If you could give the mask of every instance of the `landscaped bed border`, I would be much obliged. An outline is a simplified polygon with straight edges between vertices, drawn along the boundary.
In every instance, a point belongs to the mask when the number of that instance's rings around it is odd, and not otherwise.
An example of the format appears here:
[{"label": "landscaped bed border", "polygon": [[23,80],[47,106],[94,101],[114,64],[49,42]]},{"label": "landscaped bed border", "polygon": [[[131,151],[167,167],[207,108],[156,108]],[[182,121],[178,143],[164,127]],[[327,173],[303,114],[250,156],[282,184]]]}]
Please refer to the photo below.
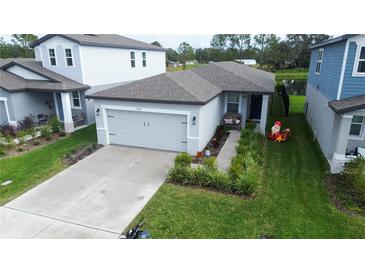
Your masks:
[{"label": "landscaped bed border", "polygon": [[191,157],[186,153],[182,153],[177,156],[175,160],[175,165],[169,170],[166,182],[174,184],[198,187],[206,188],[212,190],[232,194],[236,194],[244,197],[255,198],[259,190],[262,182],[263,164],[262,160],[263,156],[263,145],[265,141],[265,137],[255,130],[255,126],[248,124],[246,128],[241,131],[241,137],[236,148],[237,154],[232,160],[230,168],[228,172],[218,169],[215,156],[205,157],[203,166],[191,167]]}]

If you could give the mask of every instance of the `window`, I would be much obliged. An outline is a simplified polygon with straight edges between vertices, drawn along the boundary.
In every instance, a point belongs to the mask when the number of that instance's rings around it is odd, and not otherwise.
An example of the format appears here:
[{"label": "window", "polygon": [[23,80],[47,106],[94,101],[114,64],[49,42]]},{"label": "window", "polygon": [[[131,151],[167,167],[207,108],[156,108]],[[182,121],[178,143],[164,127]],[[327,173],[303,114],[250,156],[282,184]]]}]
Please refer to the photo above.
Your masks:
[{"label": "window", "polygon": [[81,109],[80,96],[79,92],[78,91],[74,91],[73,93],[72,91],[72,107],[77,109]]},{"label": "window", "polygon": [[226,99],[227,97],[227,112],[238,113],[239,111],[239,94],[237,93],[228,93]]},{"label": "window", "polygon": [[51,66],[56,66],[57,64],[56,62],[55,49],[49,49],[49,53],[50,63]]},{"label": "window", "polygon": [[363,126],[364,118],[365,117],[361,116],[354,115],[352,119],[352,121],[350,131],[350,135],[355,136],[361,136],[362,134],[362,130]]},{"label": "window", "polygon": [[66,48],[68,49],[65,49],[66,65],[69,66],[73,66],[73,61],[72,52],[70,48]]},{"label": "window", "polygon": [[323,53],[324,49],[319,49],[318,51],[318,55],[316,65],[316,74],[320,75],[318,74],[320,74],[321,66],[323,58]]},{"label": "window", "polygon": [[131,63],[131,67],[134,68],[135,66],[135,52],[133,51],[131,51],[130,54]]},{"label": "window", "polygon": [[360,51],[357,62],[357,68],[356,72],[360,74],[365,74],[365,46],[361,46]]},{"label": "window", "polygon": [[142,66],[145,67],[146,67],[146,52],[142,52]]}]

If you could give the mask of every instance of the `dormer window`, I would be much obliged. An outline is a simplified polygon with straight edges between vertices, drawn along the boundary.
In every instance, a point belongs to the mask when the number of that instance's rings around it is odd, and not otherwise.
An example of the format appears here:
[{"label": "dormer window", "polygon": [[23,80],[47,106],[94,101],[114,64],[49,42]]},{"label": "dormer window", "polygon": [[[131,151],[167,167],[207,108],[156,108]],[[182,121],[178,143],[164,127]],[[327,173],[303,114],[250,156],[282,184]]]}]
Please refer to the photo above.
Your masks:
[{"label": "dormer window", "polygon": [[56,60],[55,49],[49,49],[49,55],[50,65],[52,66],[56,66],[57,64]]},{"label": "dormer window", "polygon": [[65,51],[66,62],[66,66],[72,67],[73,65],[73,61],[72,50],[70,48],[66,48]]},{"label": "dormer window", "polygon": [[142,66],[145,67],[146,67],[146,52],[142,52]]},{"label": "dormer window", "polygon": [[316,74],[318,75],[320,74],[321,66],[323,58],[323,53],[324,49],[322,48],[323,49],[319,49],[318,52],[317,60],[316,65]]},{"label": "dormer window", "polygon": [[135,52],[133,51],[130,52],[130,57],[131,67],[134,68],[135,66]]},{"label": "dormer window", "polygon": [[359,74],[365,74],[365,46],[360,46],[360,49],[358,55],[357,63],[357,67],[356,72]]}]

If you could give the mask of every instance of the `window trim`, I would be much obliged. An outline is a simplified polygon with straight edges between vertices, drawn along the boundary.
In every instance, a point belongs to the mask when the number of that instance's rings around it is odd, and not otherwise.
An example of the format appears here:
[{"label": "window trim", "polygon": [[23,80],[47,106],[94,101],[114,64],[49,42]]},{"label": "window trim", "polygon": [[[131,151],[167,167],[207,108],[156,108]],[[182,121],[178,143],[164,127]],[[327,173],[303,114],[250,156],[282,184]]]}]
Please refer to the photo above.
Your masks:
[{"label": "window trim", "polygon": [[[71,105],[72,109],[82,109],[81,100],[80,91],[75,91],[73,92],[71,92]],[[74,99],[78,99],[79,101],[79,106],[75,106],[74,103]],[[75,98],[73,97],[74,92],[76,92],[77,92],[78,96],[78,98]]]},{"label": "window trim", "polygon": [[[147,67],[147,52],[146,51],[142,51],[141,53],[142,61],[142,67],[145,68]],[[145,55],[144,59],[143,56],[143,55]]]},{"label": "window trim", "polygon": [[[57,59],[56,56],[56,48],[48,48],[48,55],[49,65],[52,67],[57,67],[58,65]],[[53,50],[54,54],[54,55],[55,56],[51,57],[50,52],[50,50]],[[55,61],[55,65],[52,65],[51,58],[55,58],[54,59]]]},{"label": "window trim", "polygon": [[365,61],[365,59],[360,59],[360,56],[362,48],[365,48],[365,44],[357,44],[357,48],[354,63],[352,76],[357,77],[365,77],[365,72],[358,72],[358,69],[360,61]]},{"label": "window trim", "polygon": [[[316,62],[315,71],[316,75],[320,75],[322,65],[323,61],[324,53],[324,48],[320,48],[318,51],[317,59]],[[319,70],[317,73],[317,69],[318,63],[320,63]],[[319,59],[320,53],[321,51],[322,55],[321,53],[321,59]]]},{"label": "window trim", "polygon": [[[65,67],[75,67],[75,65],[73,55],[74,57],[73,52],[72,48],[68,47],[64,47],[64,51],[65,63]],[[72,62],[72,66],[69,66],[67,63],[67,59],[70,58],[71,58]],[[66,52],[66,50],[70,50],[71,54],[71,57],[67,57]]]},{"label": "window trim", "polygon": [[365,116],[361,115],[358,115],[354,114],[353,117],[355,116],[359,116],[363,117],[363,119],[362,123],[358,122],[355,122],[351,121],[350,130],[351,132],[351,126],[354,124],[361,124],[360,134],[358,135],[351,135],[349,131],[349,139],[352,140],[363,140],[364,138],[364,126]]},{"label": "window trim", "polygon": [[[225,94],[225,112],[228,112],[228,104],[238,104],[238,112],[236,113],[241,113],[241,105],[242,101],[241,103],[242,98],[241,93],[237,92],[228,92],[226,93]],[[231,93],[232,94],[238,94],[238,102],[234,102],[228,101],[228,97],[230,97],[227,95]]]},{"label": "window trim", "polygon": [[[130,51],[130,67],[132,68],[136,68],[136,51]],[[132,58],[132,53],[134,53],[134,58]],[[132,66],[132,61],[134,61],[134,66]]]}]

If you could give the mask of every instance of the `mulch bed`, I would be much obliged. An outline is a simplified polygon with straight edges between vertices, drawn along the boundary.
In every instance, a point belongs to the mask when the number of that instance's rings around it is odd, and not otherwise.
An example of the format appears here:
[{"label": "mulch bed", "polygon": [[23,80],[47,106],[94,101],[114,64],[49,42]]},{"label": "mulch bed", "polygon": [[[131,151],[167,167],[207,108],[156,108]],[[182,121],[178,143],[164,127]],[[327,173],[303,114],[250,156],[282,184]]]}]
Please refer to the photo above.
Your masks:
[{"label": "mulch bed", "polygon": [[[31,140],[27,141],[22,144],[15,145],[13,146],[9,146],[5,148],[6,154],[6,156],[0,158],[2,159],[21,155],[23,154],[53,143],[60,139],[65,137],[66,136],[61,136],[60,133],[52,133],[52,138],[49,140],[43,137],[38,137]],[[34,141],[39,142],[39,144],[38,145],[34,145]]]},{"label": "mulch bed", "polygon": [[[216,133],[207,145],[203,151],[209,150],[210,151],[210,155],[213,156],[217,157],[222,148],[226,141],[229,135],[229,132],[224,130],[219,127],[218,126]],[[193,156],[192,159],[192,163],[198,164],[202,164],[204,160],[204,156],[202,157]]]},{"label": "mulch bed", "polygon": [[326,184],[330,198],[335,207],[348,215],[359,216],[365,217],[365,204],[360,204],[356,202],[355,194],[349,190],[349,188],[346,184],[346,182],[342,175],[336,174],[329,174],[325,179]]},{"label": "mulch bed", "polygon": [[62,161],[63,163],[68,165],[72,165],[83,159],[98,150],[103,146],[101,145],[94,144],[78,149],[77,149],[68,154],[65,155],[63,160]]}]

